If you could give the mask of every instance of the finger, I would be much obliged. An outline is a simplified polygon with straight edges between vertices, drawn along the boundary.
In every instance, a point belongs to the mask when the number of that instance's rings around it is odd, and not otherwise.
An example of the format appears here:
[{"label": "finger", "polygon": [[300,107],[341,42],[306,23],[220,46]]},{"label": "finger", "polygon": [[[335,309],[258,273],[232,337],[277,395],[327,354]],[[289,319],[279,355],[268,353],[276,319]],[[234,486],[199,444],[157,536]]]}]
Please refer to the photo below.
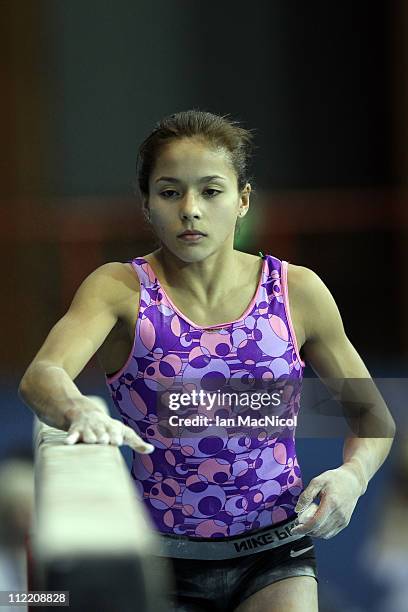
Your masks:
[{"label": "finger", "polygon": [[109,444],[110,442],[110,436],[105,430],[105,432],[97,436],[97,442],[101,444]]},{"label": "finger", "polygon": [[156,448],[154,446],[145,442],[135,434],[135,432],[129,427],[125,426],[123,439],[125,444],[127,444],[137,451],[146,454],[153,452]]},{"label": "finger", "polygon": [[117,425],[111,427],[109,431],[110,435],[110,444],[113,445],[121,446],[123,443],[123,425],[122,423],[118,423]]},{"label": "finger", "polygon": [[296,525],[301,525],[307,523],[316,513],[319,507],[319,505],[314,502],[313,501],[310,505],[299,513],[295,522]]},{"label": "finger", "polygon": [[295,509],[296,512],[299,513],[305,510],[319,494],[323,486],[323,482],[317,479],[313,479],[299,497]]},{"label": "finger", "polygon": [[341,530],[341,528],[342,527],[338,526],[336,528],[331,530],[323,535],[322,537],[325,539],[329,539],[333,537],[338,534]]},{"label": "finger", "polygon": [[108,432],[110,437],[110,444],[119,446],[123,444],[123,438],[125,425],[122,422],[116,419],[112,419],[108,428]]},{"label": "finger", "polygon": [[90,428],[86,428],[82,435],[82,437],[84,442],[87,443],[95,443],[97,440],[97,438],[94,432]]},{"label": "finger", "polygon": [[123,435],[118,433],[112,433],[110,439],[110,444],[112,444],[114,446],[122,446],[123,442]]},{"label": "finger", "polygon": [[79,432],[80,431],[74,430],[70,432],[69,432],[67,436],[64,441],[65,445],[66,444],[72,445],[76,443],[79,438],[80,434]]},{"label": "finger", "polygon": [[93,425],[90,429],[93,433],[95,437],[95,441],[96,443],[105,444],[109,444],[110,436],[106,426],[104,423],[98,423]]},{"label": "finger", "polygon": [[[295,527],[291,532],[292,533],[314,535],[318,538],[320,535],[320,531],[325,525],[328,520],[333,521],[334,510],[329,501],[328,497],[323,495],[321,498],[318,508],[315,514],[304,523]],[[298,519],[301,520],[301,514]],[[330,524],[330,528],[334,527]]]},{"label": "finger", "polygon": [[299,514],[298,512],[298,522],[304,523],[305,522],[315,515],[319,508],[319,504],[313,501],[308,507],[303,509]]},{"label": "finger", "polygon": [[322,532],[320,536],[326,539],[330,538],[336,535],[346,527],[349,523],[349,521],[346,521],[339,508],[337,506],[332,514],[331,524],[325,524],[321,531]]},{"label": "finger", "polygon": [[316,526],[312,529],[311,529],[306,533],[311,537],[316,537],[325,538],[327,533],[331,532],[334,528],[336,523],[336,518],[335,513],[331,513],[330,515],[326,516],[324,521],[319,524],[321,525]]}]

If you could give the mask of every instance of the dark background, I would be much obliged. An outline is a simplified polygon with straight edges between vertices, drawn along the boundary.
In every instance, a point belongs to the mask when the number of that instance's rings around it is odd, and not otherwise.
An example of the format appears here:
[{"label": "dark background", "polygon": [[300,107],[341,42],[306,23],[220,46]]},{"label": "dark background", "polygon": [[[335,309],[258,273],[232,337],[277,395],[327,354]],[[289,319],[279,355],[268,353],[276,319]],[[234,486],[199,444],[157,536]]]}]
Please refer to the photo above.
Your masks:
[{"label": "dark background", "polygon": [[[338,304],[348,335],[374,376],[405,376],[408,335],[405,313],[408,305],[406,240],[407,236],[406,180],[407,176],[407,10],[403,2],[270,2],[159,0],[153,2],[117,1],[42,0],[35,2],[3,2],[0,32],[2,153],[0,167],[0,255],[3,262],[1,314],[4,334],[0,349],[4,435],[0,442],[3,456],[16,444],[30,444],[31,414],[16,397],[17,384],[54,323],[64,314],[78,285],[93,269],[107,261],[120,261],[150,252],[153,240],[143,225],[139,203],[132,190],[138,146],[161,116],[190,108],[228,114],[256,132],[256,148],[252,171],[257,192],[237,247],[253,254],[261,250],[316,271],[328,286]],[[352,525],[333,540],[315,542],[322,562],[322,585],[368,610],[372,609],[376,588],[351,560],[357,539],[370,533],[368,516],[392,467],[392,459],[376,476],[354,514]],[[299,441],[298,451],[303,461],[305,479],[341,463],[341,440]],[[76,382],[83,392],[107,396],[100,369],[93,358]]]}]

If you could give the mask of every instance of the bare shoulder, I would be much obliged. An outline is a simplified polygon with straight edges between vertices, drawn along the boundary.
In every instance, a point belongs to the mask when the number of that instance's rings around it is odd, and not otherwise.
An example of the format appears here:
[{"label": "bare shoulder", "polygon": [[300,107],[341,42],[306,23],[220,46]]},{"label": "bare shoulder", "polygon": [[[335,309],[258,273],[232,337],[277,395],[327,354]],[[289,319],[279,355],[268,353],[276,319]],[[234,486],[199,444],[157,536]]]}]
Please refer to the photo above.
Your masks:
[{"label": "bare shoulder", "polygon": [[302,266],[289,263],[288,262],[287,285],[291,315],[299,349],[303,346],[307,338],[306,324],[304,292],[305,286],[304,277],[308,270]]},{"label": "bare shoulder", "polygon": [[336,329],[341,331],[342,327],[341,317],[336,303],[329,289],[317,273],[313,270],[304,266],[288,264],[288,290],[290,298],[295,305],[296,309],[304,327],[305,333],[305,340],[312,339],[316,336],[322,334],[331,334]]},{"label": "bare shoulder", "polygon": [[293,306],[298,306],[302,305],[302,312],[304,312],[305,301],[311,293],[311,286],[313,282],[313,277],[315,274],[312,270],[304,266],[288,263],[288,269],[287,278],[288,290],[290,301]]},{"label": "bare shoulder", "polygon": [[289,263],[288,262],[288,275],[287,277],[288,281],[288,285],[295,290],[296,288],[300,286],[302,281],[305,274],[309,269],[302,266]]},{"label": "bare shoulder", "polygon": [[318,275],[318,274],[311,269],[304,266],[288,263],[288,272],[287,279],[289,291],[294,295],[299,295],[303,298],[307,298],[311,299],[316,296],[315,291],[321,292],[325,286],[322,280]]},{"label": "bare shoulder", "polygon": [[92,277],[102,282],[106,282],[107,289],[111,289],[113,288],[117,291],[126,292],[126,290],[132,291],[139,287],[138,279],[136,273],[134,272],[130,263],[116,262],[109,262],[104,264],[103,264],[97,268],[90,274],[88,278]]},{"label": "bare shoulder", "polygon": [[304,345],[313,333],[314,325],[313,321],[316,316],[318,309],[316,300],[313,304],[313,295],[314,297],[313,283],[317,281],[313,278],[318,276],[310,269],[304,266],[288,263],[287,283],[288,287],[288,292],[292,318],[298,338],[298,342],[300,346]]},{"label": "bare shoulder", "polygon": [[98,267],[85,279],[84,283],[88,283],[94,294],[103,295],[105,301],[112,306],[119,316],[121,316],[122,306],[126,305],[130,299],[135,299],[135,297],[140,291],[138,278],[130,263],[116,262],[108,262]]}]

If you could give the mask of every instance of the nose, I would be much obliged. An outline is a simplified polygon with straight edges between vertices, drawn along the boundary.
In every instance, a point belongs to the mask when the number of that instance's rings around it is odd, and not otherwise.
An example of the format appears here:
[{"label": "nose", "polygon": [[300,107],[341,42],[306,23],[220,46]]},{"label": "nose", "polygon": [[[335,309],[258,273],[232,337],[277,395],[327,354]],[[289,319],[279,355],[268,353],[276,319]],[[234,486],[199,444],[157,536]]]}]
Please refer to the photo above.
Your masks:
[{"label": "nose", "polygon": [[180,202],[180,206],[179,211],[181,220],[197,219],[201,219],[201,212],[198,203],[198,199],[193,196],[195,195],[191,193],[187,193],[184,198]]}]

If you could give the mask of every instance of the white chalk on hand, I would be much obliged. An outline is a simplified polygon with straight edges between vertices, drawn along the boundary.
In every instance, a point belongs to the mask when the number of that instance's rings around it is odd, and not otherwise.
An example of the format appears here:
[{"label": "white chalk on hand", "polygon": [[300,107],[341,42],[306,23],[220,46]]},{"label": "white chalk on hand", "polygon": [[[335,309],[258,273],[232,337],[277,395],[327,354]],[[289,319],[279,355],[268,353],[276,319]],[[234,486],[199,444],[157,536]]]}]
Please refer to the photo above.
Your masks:
[{"label": "white chalk on hand", "polygon": [[305,510],[301,511],[298,515],[298,524],[302,524],[308,522],[314,515],[320,506],[314,502],[312,502]]}]

